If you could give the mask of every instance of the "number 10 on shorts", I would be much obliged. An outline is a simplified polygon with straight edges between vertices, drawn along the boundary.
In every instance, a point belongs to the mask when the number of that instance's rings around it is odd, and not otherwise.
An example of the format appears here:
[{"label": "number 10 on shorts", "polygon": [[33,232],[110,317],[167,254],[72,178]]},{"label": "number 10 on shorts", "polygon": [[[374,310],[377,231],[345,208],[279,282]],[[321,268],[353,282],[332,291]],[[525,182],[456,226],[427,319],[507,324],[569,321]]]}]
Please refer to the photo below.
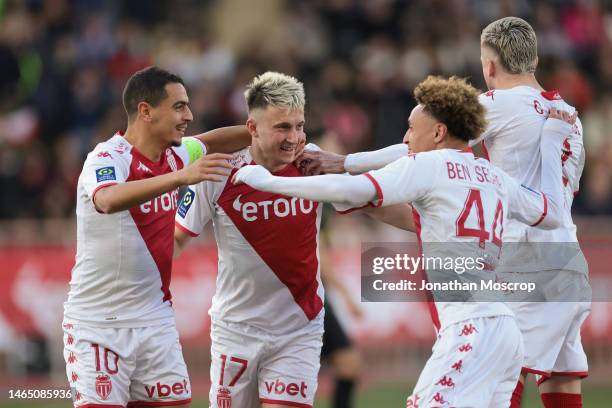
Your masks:
[{"label": "number 10 on shorts", "polygon": [[[119,367],[118,368],[119,362],[119,356],[114,352],[108,348],[104,347],[104,365],[107,373],[113,375],[118,373]],[[100,348],[98,344],[92,342],[91,346],[95,351],[95,364],[97,373],[102,371],[101,366],[100,352]],[[109,354],[112,354],[113,364],[112,362],[113,367],[111,368],[109,364]]]},{"label": "number 10 on shorts", "polygon": [[[240,367],[238,371],[233,377],[227,386],[234,386],[243,374],[247,368],[248,362],[247,360],[232,356],[229,360],[240,365]],[[221,366],[219,384],[221,386],[225,385],[224,384],[225,369],[227,364],[227,355],[221,353],[220,357],[221,361]]]}]

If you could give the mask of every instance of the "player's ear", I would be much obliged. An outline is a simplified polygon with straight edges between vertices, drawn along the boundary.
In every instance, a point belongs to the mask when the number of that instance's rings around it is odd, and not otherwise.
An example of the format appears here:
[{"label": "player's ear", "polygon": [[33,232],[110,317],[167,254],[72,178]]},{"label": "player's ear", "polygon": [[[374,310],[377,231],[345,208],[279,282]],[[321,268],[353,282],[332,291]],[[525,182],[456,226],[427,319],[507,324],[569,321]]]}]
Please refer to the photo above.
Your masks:
[{"label": "player's ear", "polygon": [[152,114],[151,113],[152,107],[148,103],[143,101],[138,103],[138,117],[147,122],[151,122],[152,118]]},{"label": "player's ear", "polygon": [[495,76],[497,69],[495,61],[492,59],[488,59],[487,64],[487,73],[488,77],[492,77],[491,78]]},{"label": "player's ear", "polygon": [[436,123],[434,126],[434,140],[437,144],[438,143],[442,142],[445,138],[447,134],[448,130],[446,125],[443,123]]},{"label": "player's ear", "polygon": [[250,116],[249,117],[246,123],[246,127],[252,137],[258,137],[257,132],[257,124],[254,118]]}]

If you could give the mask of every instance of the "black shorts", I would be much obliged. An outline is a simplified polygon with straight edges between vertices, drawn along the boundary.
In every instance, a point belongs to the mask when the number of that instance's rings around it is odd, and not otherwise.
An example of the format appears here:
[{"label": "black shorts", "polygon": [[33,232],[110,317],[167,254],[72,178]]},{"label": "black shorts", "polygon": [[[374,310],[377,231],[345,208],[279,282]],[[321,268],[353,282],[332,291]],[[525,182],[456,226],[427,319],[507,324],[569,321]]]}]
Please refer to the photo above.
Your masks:
[{"label": "black shorts", "polygon": [[324,329],[323,340],[323,344],[320,357],[325,358],[332,354],[336,351],[350,348],[351,344],[350,340],[339,322],[329,301],[325,301]]}]

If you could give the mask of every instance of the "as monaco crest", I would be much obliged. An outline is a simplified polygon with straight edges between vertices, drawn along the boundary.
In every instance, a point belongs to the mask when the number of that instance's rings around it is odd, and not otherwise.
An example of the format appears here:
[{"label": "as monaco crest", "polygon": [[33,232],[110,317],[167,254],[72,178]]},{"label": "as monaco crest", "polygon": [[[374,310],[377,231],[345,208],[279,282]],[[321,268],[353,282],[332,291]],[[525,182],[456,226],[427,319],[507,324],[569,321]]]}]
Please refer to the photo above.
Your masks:
[{"label": "as monaco crest", "polygon": [[112,390],[112,383],[109,375],[101,374],[96,377],[95,387],[98,395],[102,400],[106,400],[109,396]]},{"label": "as monaco crest", "polygon": [[230,390],[226,387],[220,386],[217,392],[217,407],[220,408],[231,408],[231,394]]}]

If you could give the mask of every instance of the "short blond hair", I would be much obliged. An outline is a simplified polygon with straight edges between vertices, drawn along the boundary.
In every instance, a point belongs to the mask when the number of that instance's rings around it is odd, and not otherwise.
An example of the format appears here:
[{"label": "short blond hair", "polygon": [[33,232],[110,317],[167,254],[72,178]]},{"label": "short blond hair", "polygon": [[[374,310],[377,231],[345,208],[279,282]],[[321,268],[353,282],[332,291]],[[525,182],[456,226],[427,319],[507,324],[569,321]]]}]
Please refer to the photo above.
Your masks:
[{"label": "short blond hair", "polygon": [[280,73],[268,71],[254,78],[244,93],[249,112],[260,107],[264,109],[269,106],[292,110],[296,109],[303,110],[305,106],[305,94],[303,84],[294,77]]},{"label": "short blond hair", "polygon": [[535,32],[529,23],[522,19],[517,17],[506,17],[495,21],[490,24],[482,31],[481,38],[481,45],[488,47],[494,51],[500,59],[500,63],[507,72],[511,74],[521,74],[534,73],[537,65],[537,40]]}]

